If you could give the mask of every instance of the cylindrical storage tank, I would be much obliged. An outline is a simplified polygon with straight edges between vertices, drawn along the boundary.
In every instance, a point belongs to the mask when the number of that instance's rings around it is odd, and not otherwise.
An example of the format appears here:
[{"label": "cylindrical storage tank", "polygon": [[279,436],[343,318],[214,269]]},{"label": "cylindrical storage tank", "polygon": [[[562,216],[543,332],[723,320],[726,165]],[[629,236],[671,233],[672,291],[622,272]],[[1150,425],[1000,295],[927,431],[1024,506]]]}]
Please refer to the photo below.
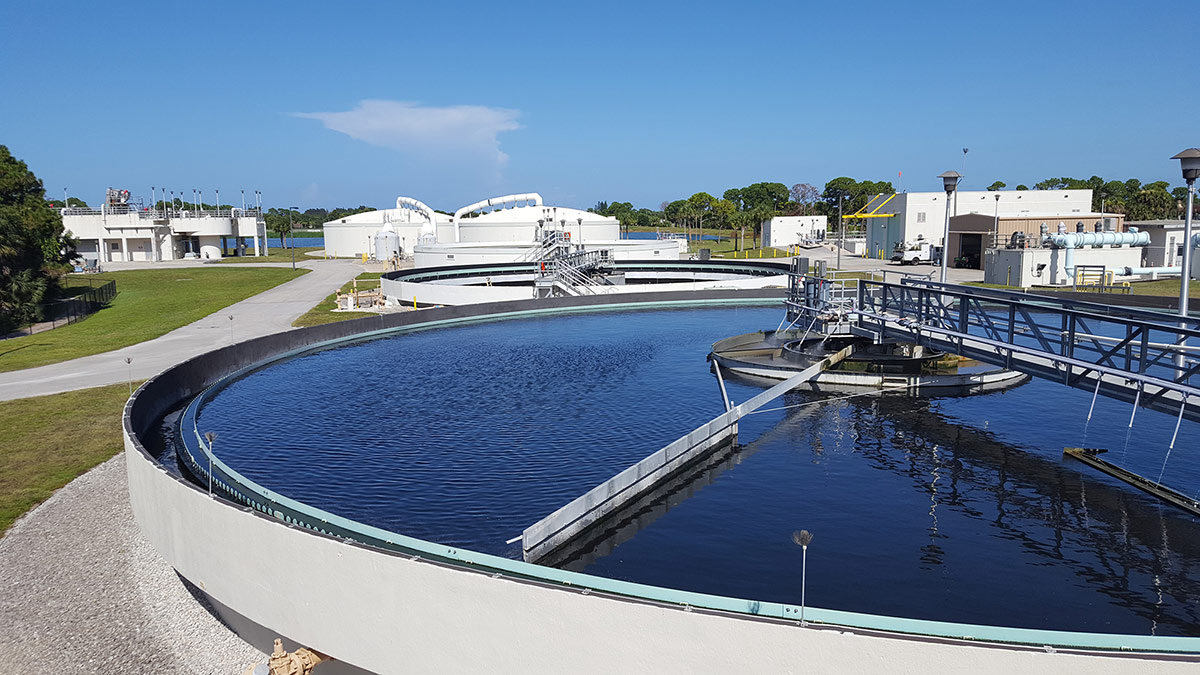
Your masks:
[{"label": "cylindrical storage tank", "polygon": [[375,254],[375,259],[380,261],[389,260],[400,255],[400,239],[390,223],[385,223],[381,229],[375,236],[374,240]]},{"label": "cylindrical storage tank", "polygon": [[204,259],[218,259],[222,258],[222,253],[220,237],[200,237],[199,258]]}]

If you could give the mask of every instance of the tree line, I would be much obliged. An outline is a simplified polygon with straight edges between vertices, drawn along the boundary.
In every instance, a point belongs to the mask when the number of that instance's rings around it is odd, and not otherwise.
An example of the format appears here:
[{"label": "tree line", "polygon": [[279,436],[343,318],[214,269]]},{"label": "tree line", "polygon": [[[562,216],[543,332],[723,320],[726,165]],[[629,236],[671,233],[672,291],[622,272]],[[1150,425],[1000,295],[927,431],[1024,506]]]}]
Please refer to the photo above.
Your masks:
[{"label": "tree line", "polygon": [[18,327],[42,319],[43,304],[60,296],[63,276],[71,269],[70,263],[76,256],[76,242],[65,233],[61,215],[46,198],[43,183],[30,171],[25,163],[13,157],[6,146],[0,144],[0,334],[5,334]]},{"label": "tree line", "polygon": [[[1092,211],[1125,214],[1127,220],[1134,221],[1163,219],[1182,219],[1186,211],[1186,186],[1171,188],[1167,181],[1156,181],[1144,184],[1134,177],[1124,181],[1106,180],[1098,176],[1093,176],[1087,179],[1064,177],[1049,178],[1034,184],[1033,189],[1038,190],[1067,189],[1092,189]],[[1003,181],[997,181],[987,187],[990,192],[1008,187]],[[1016,185],[1016,190],[1029,190],[1025,184]]]},{"label": "tree line", "polygon": [[734,231],[744,231],[752,236],[756,245],[762,223],[776,216],[826,215],[835,224],[839,212],[850,214],[864,207],[876,195],[894,193],[892,182],[866,180],[860,181],[847,177],[839,177],[828,181],[821,190],[809,183],[798,183],[789,188],[785,184],[776,182],[759,182],[744,187],[726,189],[720,199],[706,192],[698,192],[685,199],[662,202],[658,210],[634,207],[630,202],[599,202],[588,211],[618,219],[623,227],[655,228],[660,227],[673,227],[702,232],[704,228]]},{"label": "tree line", "polygon": [[[851,214],[863,208],[876,196],[896,192],[891,181],[856,180],[845,176],[830,179],[821,190],[808,183],[798,183],[789,188],[779,182],[760,182],[741,188],[729,188],[718,198],[706,192],[698,192],[684,199],[662,202],[658,210],[634,207],[630,202],[599,202],[588,211],[619,219],[622,227],[652,228],[669,227],[700,231],[704,228],[723,230],[744,230],[753,235],[756,243],[761,223],[775,216],[822,215],[836,228],[838,213]],[[1127,220],[1182,219],[1186,208],[1186,187],[1170,187],[1167,181],[1145,183],[1133,178],[1121,182],[1094,176],[1086,180],[1066,177],[1049,178],[1034,184],[1033,190],[1074,189],[1092,189],[1092,211],[1124,214]],[[997,180],[986,189],[992,191],[1006,189],[1008,184]],[[1027,185],[1019,184],[1015,190],[1030,190]],[[1200,217],[1200,203],[1196,203],[1196,215]],[[857,227],[848,222],[847,230]]]}]

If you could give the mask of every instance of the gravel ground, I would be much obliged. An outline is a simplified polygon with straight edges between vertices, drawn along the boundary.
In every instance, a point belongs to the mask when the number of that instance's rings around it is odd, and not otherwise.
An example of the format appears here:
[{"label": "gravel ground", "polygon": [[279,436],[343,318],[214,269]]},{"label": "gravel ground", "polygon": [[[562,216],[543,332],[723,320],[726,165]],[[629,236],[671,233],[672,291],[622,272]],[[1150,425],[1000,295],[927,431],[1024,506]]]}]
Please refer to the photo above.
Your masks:
[{"label": "gravel ground", "polygon": [[129,508],[124,452],[68,484],[17,522],[0,541],[0,673],[184,673],[239,675],[252,665],[265,661],[265,655],[236,636],[194,599],[175,572],[142,537]]}]

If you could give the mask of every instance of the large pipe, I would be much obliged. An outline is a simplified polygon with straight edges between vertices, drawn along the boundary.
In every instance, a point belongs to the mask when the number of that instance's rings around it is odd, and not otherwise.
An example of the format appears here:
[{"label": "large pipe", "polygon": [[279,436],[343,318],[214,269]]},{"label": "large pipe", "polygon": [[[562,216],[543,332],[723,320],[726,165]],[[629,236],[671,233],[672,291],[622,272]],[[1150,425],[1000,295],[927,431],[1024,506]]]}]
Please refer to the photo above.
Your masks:
[{"label": "large pipe", "polygon": [[514,204],[518,202],[533,203],[531,205],[541,207],[543,203],[541,195],[537,193],[523,193],[491,198],[477,202],[461,208],[456,211],[453,218],[453,223],[456,243],[460,241],[460,221],[463,215],[483,208]]},{"label": "large pipe", "polygon": [[1182,268],[1177,266],[1173,267],[1132,267],[1126,266],[1118,276],[1142,276],[1155,274],[1160,275],[1170,275],[1181,274]]},{"label": "large pipe", "polygon": [[422,202],[413,198],[400,196],[396,200],[396,208],[400,209],[404,208],[421,213],[425,216],[433,227],[436,234],[436,219],[435,212],[428,206]]},{"label": "large pipe", "polygon": [[1068,277],[1074,278],[1074,249],[1090,245],[1096,246],[1113,245],[1145,246],[1150,243],[1149,233],[1139,231],[1135,228],[1130,228],[1128,232],[1117,233],[1112,231],[1096,232],[1065,232],[1065,225],[1060,224],[1058,233],[1054,234],[1043,233],[1043,245],[1050,244],[1056,247],[1065,249],[1064,269]]}]

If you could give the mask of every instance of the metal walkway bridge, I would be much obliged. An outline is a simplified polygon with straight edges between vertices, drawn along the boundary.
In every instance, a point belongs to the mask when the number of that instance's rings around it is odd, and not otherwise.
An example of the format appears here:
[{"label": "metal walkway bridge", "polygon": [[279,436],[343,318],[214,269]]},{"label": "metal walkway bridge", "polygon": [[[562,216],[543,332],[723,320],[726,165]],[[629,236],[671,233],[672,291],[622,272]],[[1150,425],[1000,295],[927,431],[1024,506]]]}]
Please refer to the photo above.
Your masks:
[{"label": "metal walkway bridge", "polygon": [[879,341],[895,340],[915,343],[1064,384],[1101,395],[1200,422],[1200,319],[1178,317],[1156,311],[1063,299],[1049,296],[940,283],[922,279],[904,279],[897,283],[820,279],[794,272],[787,303],[789,320],[818,322]]}]

